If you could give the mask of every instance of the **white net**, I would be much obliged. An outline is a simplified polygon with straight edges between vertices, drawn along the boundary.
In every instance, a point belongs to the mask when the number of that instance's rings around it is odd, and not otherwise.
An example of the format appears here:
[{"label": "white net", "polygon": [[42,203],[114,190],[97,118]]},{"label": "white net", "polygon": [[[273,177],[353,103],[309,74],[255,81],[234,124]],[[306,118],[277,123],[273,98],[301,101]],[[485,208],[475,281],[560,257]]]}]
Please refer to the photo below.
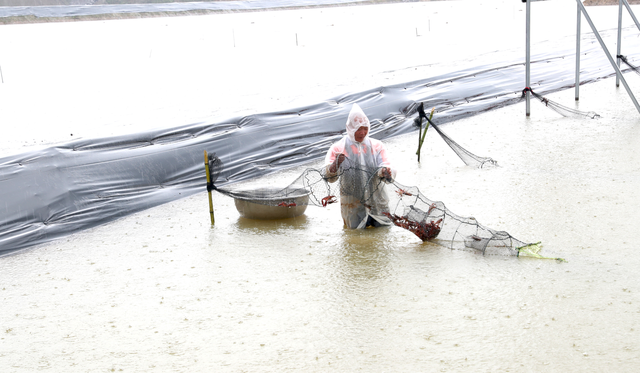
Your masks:
[{"label": "white net", "polygon": [[[463,217],[452,212],[442,202],[430,200],[415,187],[403,185],[392,179],[380,177],[380,169],[370,169],[358,167],[347,157],[336,174],[327,172],[327,167],[315,169],[310,167],[284,189],[267,189],[245,190],[230,188],[212,188],[222,193],[236,199],[285,208],[291,208],[300,203],[322,207],[338,202],[342,205],[356,202],[362,205],[367,215],[386,217],[387,225],[394,224],[413,233],[422,240],[432,242],[452,249],[471,251],[486,255],[528,256],[538,258],[547,258],[539,254],[541,247],[539,243],[528,243],[515,238],[505,231],[499,231],[483,226],[474,217]],[[217,175],[222,167],[220,160],[213,155],[208,164],[216,166],[211,171],[211,175]],[[381,193],[385,198],[373,198]],[[300,195],[309,196],[301,200]]]}]

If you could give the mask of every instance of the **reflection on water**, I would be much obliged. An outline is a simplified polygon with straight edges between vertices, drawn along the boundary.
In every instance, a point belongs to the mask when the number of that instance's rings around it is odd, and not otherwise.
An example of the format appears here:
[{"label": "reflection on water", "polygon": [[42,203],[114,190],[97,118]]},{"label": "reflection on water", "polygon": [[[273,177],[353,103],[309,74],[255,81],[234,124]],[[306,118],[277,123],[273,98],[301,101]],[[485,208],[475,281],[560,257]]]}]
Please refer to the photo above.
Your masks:
[{"label": "reflection on water", "polygon": [[345,285],[354,284],[361,286],[370,283],[374,287],[377,280],[383,280],[389,276],[390,257],[391,253],[385,247],[386,236],[389,233],[390,227],[381,227],[379,228],[363,230],[353,230],[345,229],[341,238],[336,259],[335,267],[338,278],[344,281]]},{"label": "reflection on water", "polygon": [[239,217],[236,222],[236,228],[240,233],[261,234],[277,234],[280,232],[290,230],[302,230],[308,227],[309,222],[305,214],[300,216],[286,219],[266,220],[250,219]]}]

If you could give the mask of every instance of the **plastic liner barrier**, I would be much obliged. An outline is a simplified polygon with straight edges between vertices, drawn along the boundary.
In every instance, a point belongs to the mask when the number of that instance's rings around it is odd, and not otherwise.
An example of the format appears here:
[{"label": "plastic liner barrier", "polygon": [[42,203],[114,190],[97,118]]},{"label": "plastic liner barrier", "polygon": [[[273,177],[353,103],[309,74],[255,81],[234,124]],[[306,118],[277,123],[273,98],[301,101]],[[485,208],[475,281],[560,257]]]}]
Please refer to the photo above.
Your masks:
[{"label": "plastic liner barrier", "polygon": [[[118,137],[78,140],[39,150],[0,158],[0,188],[2,195],[0,206],[0,255],[39,244],[155,206],[207,190],[202,162],[203,150],[214,152],[225,162],[225,171],[217,180],[219,186],[255,177],[322,158],[330,145],[343,135],[347,116],[353,103],[358,102],[371,121],[371,137],[384,139],[416,130],[413,123],[419,103],[424,103],[425,108],[436,108],[438,125],[517,102],[524,87],[525,65],[521,62],[514,63],[477,67],[416,81],[344,95],[310,106],[284,111],[234,118],[216,123],[200,123]],[[540,95],[573,87],[575,59],[573,50],[534,57],[532,65],[534,88]],[[591,44],[582,50],[581,75],[584,84],[613,74],[613,70],[597,45]],[[630,50],[639,50],[637,36],[633,35],[623,44]]]}]

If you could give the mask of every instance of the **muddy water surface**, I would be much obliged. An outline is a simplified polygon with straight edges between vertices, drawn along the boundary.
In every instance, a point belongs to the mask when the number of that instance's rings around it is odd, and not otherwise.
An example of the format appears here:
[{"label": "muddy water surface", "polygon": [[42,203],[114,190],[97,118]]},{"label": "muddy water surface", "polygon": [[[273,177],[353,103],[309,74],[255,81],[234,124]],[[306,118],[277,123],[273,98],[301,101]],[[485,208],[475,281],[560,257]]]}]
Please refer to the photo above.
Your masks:
[{"label": "muddy water surface", "polygon": [[[330,371],[600,371],[633,372],[640,360],[640,291],[637,270],[640,260],[636,244],[638,214],[640,117],[623,90],[610,79],[582,87],[579,108],[597,111],[603,118],[592,120],[564,119],[535,102],[527,120],[523,103],[443,126],[449,135],[475,153],[498,160],[500,168],[479,171],[465,166],[434,132],[429,132],[420,165],[416,162],[414,136],[397,137],[387,143],[399,169],[398,180],[407,185],[416,185],[431,199],[442,200],[454,213],[475,217],[486,226],[504,230],[525,241],[542,241],[547,255],[564,257],[568,262],[509,257],[486,257],[429,244],[396,227],[357,231],[343,230],[337,205],[310,208],[300,218],[276,221],[253,221],[240,218],[230,199],[214,194],[216,225],[210,228],[206,192],[155,208],[20,254],[2,258],[0,280],[1,345],[0,364],[5,372],[56,371],[272,371],[321,372]],[[281,184],[296,178],[302,168],[247,183],[252,185]],[[573,105],[573,90],[549,96],[564,104]],[[631,84],[640,84],[640,80],[629,77]]]},{"label": "muddy water surface", "polygon": [[[425,243],[398,227],[359,231],[343,230],[338,206],[311,207],[300,218],[277,221],[253,221],[240,218],[231,199],[215,194],[216,225],[210,227],[206,192],[179,200],[0,260],[0,371],[7,372],[57,371],[294,372],[516,371],[521,372],[635,372],[640,361],[640,319],[639,252],[636,244],[640,182],[640,117],[625,92],[609,79],[582,87],[578,109],[599,112],[600,120],[565,119],[534,102],[527,120],[523,103],[445,125],[442,129],[472,152],[498,160],[500,168],[481,170],[466,168],[435,132],[429,131],[420,164],[416,161],[417,134],[392,139],[386,143],[399,169],[398,182],[419,187],[429,198],[443,201],[456,215],[473,216],[484,225],[506,231],[526,242],[543,241],[543,254],[565,258],[567,262],[508,257],[486,257]],[[256,13],[221,21],[195,40],[175,36],[215,23],[199,18],[142,20],[145,27],[127,22],[85,23],[88,32],[77,33],[74,27],[14,25],[3,29],[3,102],[13,102],[2,110],[3,122],[15,124],[1,145],[7,152],[68,140],[69,135],[94,136],[136,131],[214,114],[248,114],[333,97],[336,91],[358,90],[457,69],[475,54],[474,65],[522,44],[521,7],[474,8],[476,18],[451,6],[468,2],[432,2],[429,18],[420,13],[401,31],[415,39],[396,37],[385,42],[407,53],[401,65],[396,54],[378,56],[364,65],[337,57],[326,60],[327,71],[310,72],[318,56],[347,55],[356,40],[366,47],[376,43],[344,35],[367,28],[348,12],[301,19],[300,24],[316,28],[282,29],[273,26],[284,12],[269,12],[273,18],[264,26]],[[273,31],[263,38],[290,43],[277,50],[294,64],[273,64],[269,73],[250,68],[256,44],[266,45],[253,28]],[[548,20],[561,12],[542,11],[561,2],[540,2],[531,7],[557,28],[536,28],[534,34],[571,31],[573,26]],[[300,175],[302,167],[247,183],[251,185],[284,184]],[[564,105],[575,106],[572,89],[549,96]],[[478,19],[486,21],[471,34],[459,26]],[[274,84],[285,73],[294,74],[296,86]],[[217,71],[235,71],[237,75],[204,74],[216,60]],[[86,48],[52,43],[44,36],[73,42]],[[616,27],[615,12],[602,8],[611,26]],[[415,47],[427,44],[432,52],[417,56]],[[631,88],[640,87],[640,79],[627,73]],[[211,44],[234,58],[220,60]],[[255,84],[250,86],[235,84],[240,74]],[[180,70],[182,57],[192,62],[192,70]],[[467,48],[444,48],[463,40],[469,44]],[[292,46],[296,31],[305,50]],[[365,25],[373,23],[374,11],[362,18]],[[226,98],[210,89],[223,85]],[[317,88],[301,96],[300,86]],[[508,23],[488,22],[489,15]],[[90,44],[93,40],[122,42]],[[210,102],[225,102],[224,109]]]}]

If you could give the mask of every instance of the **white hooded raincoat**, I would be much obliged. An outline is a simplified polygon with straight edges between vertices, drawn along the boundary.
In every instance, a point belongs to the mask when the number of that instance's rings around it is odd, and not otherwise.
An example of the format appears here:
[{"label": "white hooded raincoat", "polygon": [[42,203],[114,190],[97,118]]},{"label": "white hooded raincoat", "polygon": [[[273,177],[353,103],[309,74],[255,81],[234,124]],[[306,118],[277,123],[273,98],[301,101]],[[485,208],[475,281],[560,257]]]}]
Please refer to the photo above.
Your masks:
[{"label": "white hooded raincoat", "polygon": [[[341,193],[340,200],[342,217],[347,228],[364,228],[368,225],[392,225],[391,221],[382,213],[389,211],[388,205],[389,200],[382,181],[389,182],[395,178],[396,170],[392,168],[384,145],[378,140],[370,138],[368,134],[360,143],[355,140],[355,132],[361,127],[370,127],[369,120],[360,107],[354,103],[346,124],[347,134],[330,148],[325,158],[326,174],[330,182],[336,182],[336,176],[340,176],[340,187]],[[344,154],[347,158],[334,173],[330,172],[330,168],[340,154]],[[391,180],[384,179],[381,170],[386,167],[391,170]]]}]

